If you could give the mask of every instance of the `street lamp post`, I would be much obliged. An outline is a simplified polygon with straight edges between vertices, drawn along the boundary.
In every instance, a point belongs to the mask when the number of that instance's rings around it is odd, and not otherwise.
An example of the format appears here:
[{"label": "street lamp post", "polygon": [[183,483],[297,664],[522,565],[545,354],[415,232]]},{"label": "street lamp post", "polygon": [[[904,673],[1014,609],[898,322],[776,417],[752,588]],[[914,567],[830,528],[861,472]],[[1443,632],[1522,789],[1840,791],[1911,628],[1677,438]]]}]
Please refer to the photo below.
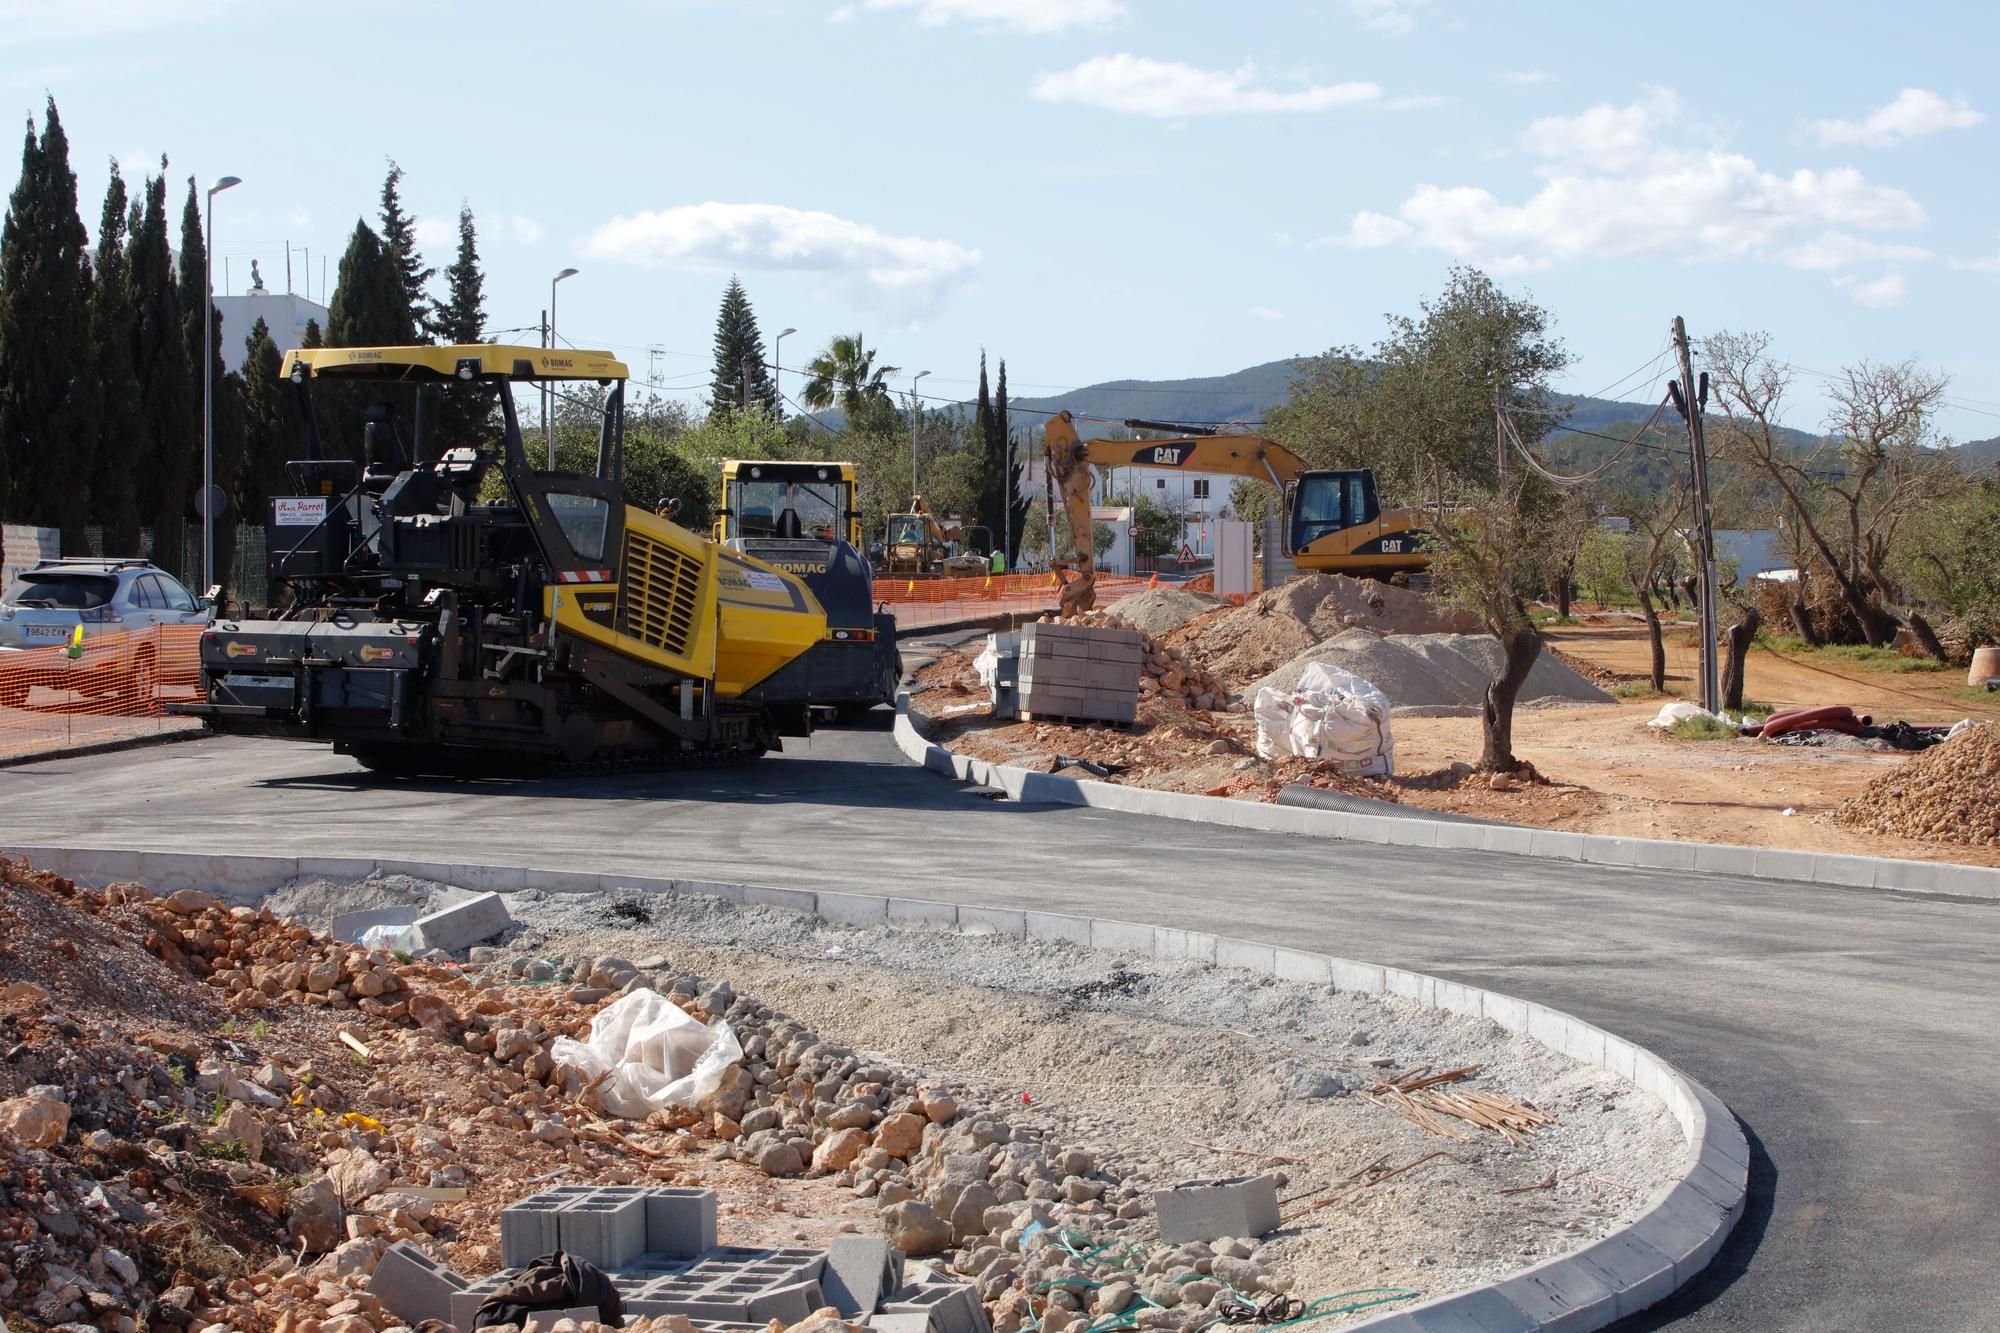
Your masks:
[{"label": "street lamp post", "polygon": [[[543,385],[543,419],[548,470],[555,471],[556,457],[550,409],[554,391],[552,383]],[[572,267],[562,270],[552,278],[549,312],[547,346],[552,349],[556,346],[555,322],[556,312],[556,288],[560,282],[578,274],[578,270]]]},{"label": "street lamp post", "polygon": [[918,383],[932,372],[926,370],[917,373],[913,379],[911,392],[912,412],[911,438],[912,448],[912,485],[913,505],[916,496],[920,493],[918,475],[918,429],[921,408],[917,390]]},{"label": "street lamp post", "polygon": [[782,420],[782,399],[783,391],[781,379],[782,370],[781,361],[781,347],[783,338],[798,331],[794,328],[788,327],[775,335],[773,342],[773,387],[778,400],[777,417]]},{"label": "street lamp post", "polygon": [[205,598],[215,585],[213,563],[213,518],[216,507],[213,495],[213,324],[212,262],[214,249],[213,202],[215,195],[241,183],[237,176],[223,176],[206,193],[203,331],[203,486],[201,500],[203,523],[202,588]]}]

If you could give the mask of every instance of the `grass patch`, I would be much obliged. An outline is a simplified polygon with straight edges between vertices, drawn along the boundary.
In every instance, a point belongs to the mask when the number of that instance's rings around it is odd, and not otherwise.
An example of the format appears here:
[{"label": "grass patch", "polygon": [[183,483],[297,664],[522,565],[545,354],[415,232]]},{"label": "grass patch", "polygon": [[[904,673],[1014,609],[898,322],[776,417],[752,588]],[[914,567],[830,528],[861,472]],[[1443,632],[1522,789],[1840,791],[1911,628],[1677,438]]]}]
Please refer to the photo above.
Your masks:
[{"label": "grass patch", "polygon": [[1956,669],[1949,664],[1927,657],[1908,656],[1892,648],[1857,644],[1829,645],[1814,648],[1796,635],[1771,635],[1761,641],[1763,646],[1787,656],[1825,663],[1843,663],[1869,667],[1892,674],[1949,672]]},{"label": "grass patch", "polygon": [[1574,626],[1580,622],[1574,617],[1562,615],[1552,609],[1538,608],[1530,611],[1530,621],[1539,627],[1558,626]]},{"label": "grass patch", "polygon": [[1735,740],[1740,734],[1735,728],[1712,718],[1699,716],[1684,719],[1673,724],[1668,733],[1677,739],[1693,741]]},{"label": "grass patch", "polygon": [[1610,689],[1613,696],[1620,699],[1644,699],[1658,697],[1665,697],[1665,691],[1655,691],[1648,680],[1619,682]]},{"label": "grass patch", "polygon": [[252,1038],[260,1041],[267,1037],[269,1030],[269,1024],[264,1018],[260,1017],[253,1022],[251,1029]]}]

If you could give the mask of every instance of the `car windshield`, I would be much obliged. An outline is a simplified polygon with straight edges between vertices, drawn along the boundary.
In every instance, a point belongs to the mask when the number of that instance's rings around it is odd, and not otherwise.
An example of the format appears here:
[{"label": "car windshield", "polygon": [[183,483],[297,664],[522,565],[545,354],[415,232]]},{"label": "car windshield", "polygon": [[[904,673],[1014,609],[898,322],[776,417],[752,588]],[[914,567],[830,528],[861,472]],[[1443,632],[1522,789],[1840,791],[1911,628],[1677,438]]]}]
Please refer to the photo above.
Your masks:
[{"label": "car windshield", "polygon": [[847,483],[793,482],[770,480],[746,480],[736,483],[735,535],[747,537],[805,537],[831,541],[839,534],[846,499]]},{"label": "car windshield", "polygon": [[5,593],[4,603],[11,606],[43,609],[84,610],[102,607],[112,600],[117,588],[116,578],[105,575],[66,571],[32,571],[21,574]]}]

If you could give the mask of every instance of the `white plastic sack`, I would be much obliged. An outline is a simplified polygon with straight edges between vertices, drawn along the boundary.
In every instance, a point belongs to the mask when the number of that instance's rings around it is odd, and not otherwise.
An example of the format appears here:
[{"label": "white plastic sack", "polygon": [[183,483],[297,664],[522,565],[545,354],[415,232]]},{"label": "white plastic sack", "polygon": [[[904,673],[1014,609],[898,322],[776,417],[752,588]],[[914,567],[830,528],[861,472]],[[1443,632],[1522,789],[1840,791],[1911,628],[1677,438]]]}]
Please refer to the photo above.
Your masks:
[{"label": "white plastic sack", "polygon": [[1659,714],[1645,725],[1659,729],[1669,729],[1681,722],[1695,718],[1705,718],[1719,722],[1727,721],[1716,714],[1711,713],[1688,701],[1674,701],[1663,706]]},{"label": "white plastic sack", "polygon": [[720,1017],[705,1026],[652,989],[637,989],[604,1008],[593,1020],[587,1043],[559,1037],[550,1047],[554,1062],[574,1067],[593,1080],[610,1072],[599,1088],[603,1109],[611,1114],[637,1120],[670,1106],[693,1106],[719,1086],[727,1068],[742,1058],[742,1049],[731,1027]]},{"label": "white plastic sack", "polygon": [[1268,687],[1259,689],[1252,709],[1258,725],[1257,755],[1268,760],[1287,755],[1313,759],[1334,759],[1351,772],[1387,773],[1393,771],[1393,742],[1389,699],[1369,681],[1343,669],[1315,661],[1307,667],[1295,689],[1288,694]]},{"label": "white plastic sack", "polygon": [[412,949],[417,934],[413,925],[383,925],[368,926],[359,936],[356,943],[370,951],[380,949],[391,952]]},{"label": "white plastic sack", "polygon": [[997,634],[988,634],[985,646],[981,652],[973,661],[972,665],[982,686],[990,693],[993,691],[998,671],[1000,659],[997,647]]}]

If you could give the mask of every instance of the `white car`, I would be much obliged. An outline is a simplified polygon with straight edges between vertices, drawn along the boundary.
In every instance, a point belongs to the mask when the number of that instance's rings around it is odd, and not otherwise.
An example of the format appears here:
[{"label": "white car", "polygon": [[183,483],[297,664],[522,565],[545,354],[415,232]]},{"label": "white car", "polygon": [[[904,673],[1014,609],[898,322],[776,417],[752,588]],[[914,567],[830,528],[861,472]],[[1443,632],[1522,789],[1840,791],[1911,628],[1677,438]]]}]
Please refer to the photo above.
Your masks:
[{"label": "white car", "polygon": [[[214,612],[169,575],[142,559],[48,559],[20,572],[0,596],[0,707],[21,707],[33,686],[95,694],[117,692],[139,708],[151,709],[160,679],[190,677],[198,670],[195,627],[176,634],[172,627],[208,625]],[[79,624],[83,630],[82,650],[74,659],[61,650],[72,644]]]}]

